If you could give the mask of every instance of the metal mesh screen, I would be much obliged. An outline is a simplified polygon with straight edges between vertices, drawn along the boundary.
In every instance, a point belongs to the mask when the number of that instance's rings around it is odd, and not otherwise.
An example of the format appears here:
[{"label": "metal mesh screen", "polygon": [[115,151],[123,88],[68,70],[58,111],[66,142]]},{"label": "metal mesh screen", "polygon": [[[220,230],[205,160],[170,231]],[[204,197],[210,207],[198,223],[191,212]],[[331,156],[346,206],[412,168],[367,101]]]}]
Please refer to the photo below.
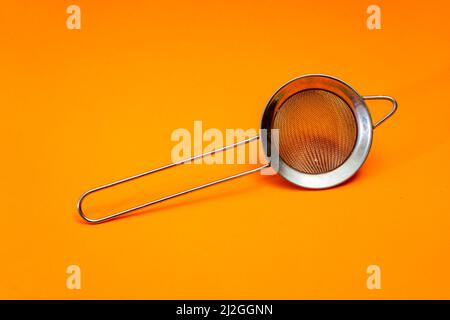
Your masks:
[{"label": "metal mesh screen", "polygon": [[328,91],[317,89],[301,91],[289,97],[277,111],[273,120],[272,128],[279,129],[279,155],[286,164],[302,173],[315,174],[325,173],[333,170],[340,166],[350,155],[354,147],[357,135],[357,126],[355,118],[351,109],[343,99]]}]

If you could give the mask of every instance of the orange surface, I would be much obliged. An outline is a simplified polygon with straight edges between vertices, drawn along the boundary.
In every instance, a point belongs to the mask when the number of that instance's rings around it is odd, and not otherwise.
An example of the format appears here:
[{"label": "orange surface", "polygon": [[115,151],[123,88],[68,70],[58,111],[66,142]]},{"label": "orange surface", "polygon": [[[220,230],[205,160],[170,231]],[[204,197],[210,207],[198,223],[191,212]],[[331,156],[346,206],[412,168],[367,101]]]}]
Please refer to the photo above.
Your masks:
[{"label": "orange surface", "polygon": [[[374,1],[382,9],[382,30],[369,31],[366,27],[368,1],[221,1],[76,1],[82,13],[81,30],[66,29],[66,9],[73,1],[3,1],[0,10],[0,57],[1,145],[0,298],[237,298],[377,298],[450,298],[450,221],[449,190],[450,44],[449,3],[445,1]],[[399,112],[375,131],[372,150],[365,165],[349,183],[326,191],[308,191],[294,187],[278,177],[253,175],[167,202],[134,216],[95,226],[84,224],[76,213],[76,199],[87,189],[170,162],[171,132],[177,128],[192,128],[194,120],[202,120],[205,128],[257,128],[263,107],[272,93],[287,80],[306,73],[326,73],[347,81],[362,94],[390,94],[399,101]],[[153,188],[138,186],[135,201],[160,196],[240,168],[221,166],[186,166],[151,178],[148,182]],[[66,289],[66,268],[73,263],[82,269],[82,290]],[[366,289],[366,267],[372,264],[380,265],[382,290]],[[375,119],[389,110],[389,104],[370,102]],[[124,194],[117,192],[102,200],[113,202]],[[118,205],[131,204],[127,198]]]}]

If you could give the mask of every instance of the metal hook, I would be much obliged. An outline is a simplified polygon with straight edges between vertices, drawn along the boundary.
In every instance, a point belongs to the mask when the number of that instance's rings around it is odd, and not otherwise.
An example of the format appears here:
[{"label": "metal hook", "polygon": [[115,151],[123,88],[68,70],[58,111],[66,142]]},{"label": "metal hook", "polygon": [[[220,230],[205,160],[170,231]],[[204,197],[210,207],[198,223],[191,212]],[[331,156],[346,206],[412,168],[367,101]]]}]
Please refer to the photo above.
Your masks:
[{"label": "metal hook", "polygon": [[178,196],[204,188],[239,177],[262,170],[263,169],[270,166],[270,162],[264,165],[256,168],[217,180],[195,187],[170,195],[115,213],[96,219],[92,219],[86,216],[82,208],[82,203],[87,196],[99,191],[124,183],[149,175],[153,173],[187,163],[196,159],[201,158],[236,147],[240,145],[246,144],[252,141],[259,139],[259,134],[243,141],[217,149],[177,162],[173,163],[148,171],[123,179],[86,191],[80,198],[77,204],[78,212],[83,219],[89,223],[95,224],[104,222],[118,217],[123,215],[152,205]]},{"label": "metal hook", "polygon": [[372,96],[363,96],[362,98],[365,100],[387,100],[391,102],[392,104],[392,108],[389,113],[373,125],[373,129],[374,129],[394,114],[397,109],[397,104],[396,100],[392,97],[388,96],[376,95]]}]

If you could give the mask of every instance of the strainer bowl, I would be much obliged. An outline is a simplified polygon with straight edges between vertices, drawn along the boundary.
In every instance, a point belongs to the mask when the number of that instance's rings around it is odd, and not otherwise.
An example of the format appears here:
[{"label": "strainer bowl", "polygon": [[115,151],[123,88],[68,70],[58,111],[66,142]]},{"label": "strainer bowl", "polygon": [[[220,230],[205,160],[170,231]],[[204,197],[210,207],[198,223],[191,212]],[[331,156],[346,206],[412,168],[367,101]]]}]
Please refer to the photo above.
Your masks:
[{"label": "strainer bowl", "polygon": [[[312,74],[295,78],[281,87],[272,95],[263,112],[260,129],[265,131],[268,139],[261,139],[265,153],[269,160],[274,149],[273,129],[279,129],[275,150],[279,153],[277,173],[294,184],[307,188],[319,189],[332,187],[344,182],[356,173],[366,159],[372,143],[373,129],[389,117],[396,110],[396,103],[393,98],[385,96],[360,96],[353,88],[343,81],[330,76],[318,74]],[[387,99],[393,103],[393,108],[390,113],[374,125],[365,101],[371,99]]]}]

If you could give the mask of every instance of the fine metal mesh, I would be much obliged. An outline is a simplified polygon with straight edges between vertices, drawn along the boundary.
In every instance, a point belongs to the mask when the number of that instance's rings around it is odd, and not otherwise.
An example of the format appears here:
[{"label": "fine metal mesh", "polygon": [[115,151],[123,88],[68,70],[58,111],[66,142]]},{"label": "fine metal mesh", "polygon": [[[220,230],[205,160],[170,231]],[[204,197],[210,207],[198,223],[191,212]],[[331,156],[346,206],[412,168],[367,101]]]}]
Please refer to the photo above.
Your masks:
[{"label": "fine metal mesh", "polygon": [[318,89],[309,89],[297,93],[288,98],[278,110],[273,121],[272,128],[279,129],[279,155],[284,162],[291,167],[303,173],[312,174],[326,173],[335,169],[344,163],[354,148],[357,135],[357,125],[352,111],[345,101],[333,93]]}]

